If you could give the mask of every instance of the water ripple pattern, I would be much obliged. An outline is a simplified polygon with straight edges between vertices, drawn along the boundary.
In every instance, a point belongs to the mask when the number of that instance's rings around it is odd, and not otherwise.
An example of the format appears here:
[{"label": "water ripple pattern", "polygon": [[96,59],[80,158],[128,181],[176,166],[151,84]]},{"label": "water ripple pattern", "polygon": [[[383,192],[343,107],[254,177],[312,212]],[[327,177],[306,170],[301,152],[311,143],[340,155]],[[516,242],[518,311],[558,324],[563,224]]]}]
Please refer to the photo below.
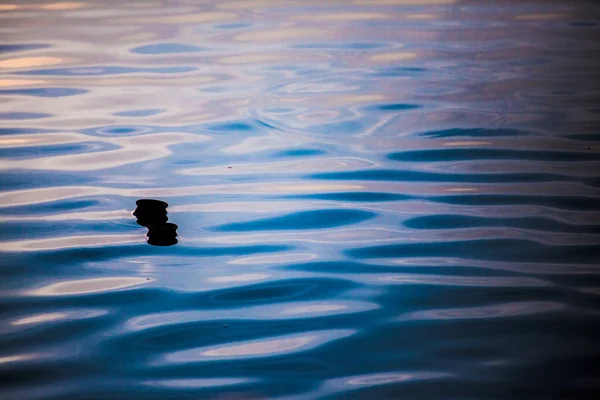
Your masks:
[{"label": "water ripple pattern", "polygon": [[[594,1],[372,0],[268,0],[12,1],[0,3],[0,398],[4,400],[323,399],[593,399],[599,392],[600,288],[600,72],[599,64],[600,6]],[[177,239],[168,246],[151,246],[133,214],[138,198],[168,202],[168,220],[177,223]]]}]

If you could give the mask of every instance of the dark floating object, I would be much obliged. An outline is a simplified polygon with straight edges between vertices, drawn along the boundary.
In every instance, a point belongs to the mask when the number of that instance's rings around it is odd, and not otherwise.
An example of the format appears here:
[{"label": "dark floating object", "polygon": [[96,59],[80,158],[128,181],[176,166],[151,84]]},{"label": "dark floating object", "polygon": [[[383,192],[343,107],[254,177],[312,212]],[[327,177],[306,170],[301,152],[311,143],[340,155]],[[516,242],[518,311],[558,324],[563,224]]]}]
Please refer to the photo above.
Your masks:
[{"label": "dark floating object", "polygon": [[147,243],[156,246],[170,246],[178,243],[176,238],[178,225],[168,222],[167,211],[168,203],[159,200],[147,199],[141,199],[136,202],[137,207],[133,214],[136,218],[138,224],[148,228],[147,237]]},{"label": "dark floating object", "polygon": [[165,202],[160,200],[150,199],[140,199],[136,201],[136,205],[138,206],[149,207],[157,207],[166,209],[168,207],[168,203]]},{"label": "dark floating object", "polygon": [[176,233],[176,229],[178,229],[178,227],[175,223],[165,222],[167,223],[152,224],[148,225],[148,227],[152,232],[153,233],[148,233],[149,236],[155,235],[159,235],[170,234]]},{"label": "dark floating object", "polygon": [[154,224],[166,223],[168,220],[165,210],[164,214],[150,214],[144,213],[135,215],[137,219],[137,223],[142,226],[148,227],[149,225]]},{"label": "dark floating object", "polygon": [[168,203],[159,200],[147,199],[140,199],[136,201],[137,208],[136,211],[151,211],[153,210],[166,212],[166,208],[168,207]]},{"label": "dark floating object", "polygon": [[169,207],[167,203],[159,200],[145,199],[141,199],[136,202],[137,207],[133,214],[137,219],[137,223],[142,226],[147,226],[151,224],[166,223],[168,220],[166,208]]}]

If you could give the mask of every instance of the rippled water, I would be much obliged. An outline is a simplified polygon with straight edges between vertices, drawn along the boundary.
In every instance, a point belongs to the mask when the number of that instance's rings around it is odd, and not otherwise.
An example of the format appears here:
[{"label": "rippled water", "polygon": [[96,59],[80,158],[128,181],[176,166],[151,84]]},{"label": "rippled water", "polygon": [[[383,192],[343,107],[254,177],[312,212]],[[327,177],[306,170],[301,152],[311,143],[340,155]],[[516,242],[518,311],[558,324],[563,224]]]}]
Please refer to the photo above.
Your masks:
[{"label": "rippled water", "polygon": [[[0,223],[0,394],[2,399],[512,399],[569,399],[591,397],[598,392],[600,236],[599,7],[595,2],[429,0],[98,1],[52,3],[41,0],[0,4],[0,152],[1,160]],[[168,220],[178,225],[179,241],[175,246],[151,247],[132,213],[140,197],[168,201]]]}]

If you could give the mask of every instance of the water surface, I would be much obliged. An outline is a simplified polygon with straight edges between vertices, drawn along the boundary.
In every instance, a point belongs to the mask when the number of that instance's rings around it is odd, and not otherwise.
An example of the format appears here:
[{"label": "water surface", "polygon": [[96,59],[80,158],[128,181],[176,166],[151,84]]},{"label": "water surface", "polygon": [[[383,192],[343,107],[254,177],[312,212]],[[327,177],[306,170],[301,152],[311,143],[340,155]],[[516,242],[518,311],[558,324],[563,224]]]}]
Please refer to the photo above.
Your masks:
[{"label": "water surface", "polygon": [[[87,1],[54,3],[41,0],[0,4],[0,382],[2,400],[52,399],[545,399],[592,398],[598,391],[600,265],[600,152],[598,40],[600,8],[594,2],[438,0]],[[178,225],[177,245],[151,246],[132,212],[142,197],[168,202],[168,220]]]}]

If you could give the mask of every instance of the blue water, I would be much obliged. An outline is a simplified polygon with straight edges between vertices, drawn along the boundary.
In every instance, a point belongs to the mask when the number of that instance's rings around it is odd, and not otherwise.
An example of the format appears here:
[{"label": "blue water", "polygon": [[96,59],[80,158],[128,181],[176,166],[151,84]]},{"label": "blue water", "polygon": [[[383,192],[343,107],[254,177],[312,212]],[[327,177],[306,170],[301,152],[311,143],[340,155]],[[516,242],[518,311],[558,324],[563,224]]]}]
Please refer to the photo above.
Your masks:
[{"label": "blue water", "polygon": [[[592,1],[374,0],[89,1],[56,3],[42,0],[0,3],[0,400],[57,399],[424,399],[591,399],[600,392],[600,313],[600,130],[599,5]],[[147,244],[147,222],[139,224],[133,214],[138,198],[167,201],[168,221],[177,225],[177,240]]]}]

